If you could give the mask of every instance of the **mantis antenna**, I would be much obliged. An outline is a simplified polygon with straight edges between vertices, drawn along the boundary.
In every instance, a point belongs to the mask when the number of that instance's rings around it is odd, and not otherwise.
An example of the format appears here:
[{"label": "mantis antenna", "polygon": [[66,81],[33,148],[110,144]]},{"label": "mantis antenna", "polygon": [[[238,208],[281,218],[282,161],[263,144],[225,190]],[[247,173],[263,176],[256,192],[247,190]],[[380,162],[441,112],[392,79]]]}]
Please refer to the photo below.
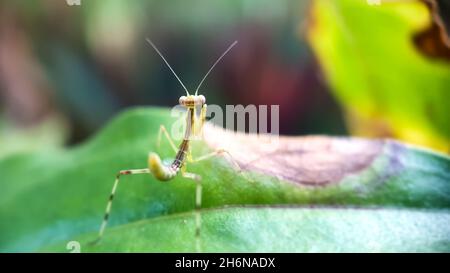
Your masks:
[{"label": "mantis antenna", "polygon": [[[183,83],[174,71],[170,65],[161,53],[149,38],[146,38],[146,41],[150,44],[163,60],[174,75],[180,83],[186,92],[186,93],[188,96],[190,95],[187,89]],[[219,59],[220,61],[220,58]]]},{"label": "mantis antenna", "polygon": [[198,91],[205,80],[210,73],[220,60],[238,43],[238,41],[234,41],[225,51],[216,61],[211,67],[209,70],[205,75],[199,84],[195,92],[195,95],[199,94],[198,93]]}]

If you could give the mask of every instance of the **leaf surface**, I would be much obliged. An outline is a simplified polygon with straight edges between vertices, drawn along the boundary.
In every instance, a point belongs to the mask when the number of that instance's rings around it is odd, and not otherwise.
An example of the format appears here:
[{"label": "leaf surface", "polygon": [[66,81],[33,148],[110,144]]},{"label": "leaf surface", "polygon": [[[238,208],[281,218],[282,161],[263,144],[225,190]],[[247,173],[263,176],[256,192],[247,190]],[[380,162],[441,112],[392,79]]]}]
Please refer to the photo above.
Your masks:
[{"label": "leaf surface", "polygon": [[[194,157],[209,153],[219,144],[228,149],[244,171],[239,173],[227,157],[216,157],[186,166],[189,171],[200,174],[203,178],[202,246],[205,251],[449,251],[448,212],[450,205],[450,159],[444,155],[388,140],[369,140],[349,138],[312,137],[280,138],[278,148],[268,153],[266,139],[260,139],[260,146],[252,136],[236,135],[208,126],[205,134],[207,141],[197,141],[192,148]],[[66,243],[78,239],[82,244],[82,251],[194,251],[194,235],[193,214],[195,198],[195,183],[180,176],[169,182],[161,183],[148,174],[123,177],[114,202],[109,226],[102,241],[92,248],[84,243],[95,238],[116,173],[123,169],[146,168],[148,151],[157,151],[164,158],[173,158],[174,154],[166,141],[158,150],[155,144],[160,124],[169,128],[174,121],[167,109],[155,108],[138,108],[122,114],[90,141],[77,147],[52,153],[27,153],[14,155],[0,161],[0,251],[48,251],[67,252]],[[317,239],[318,245],[314,247],[313,242]]]}]

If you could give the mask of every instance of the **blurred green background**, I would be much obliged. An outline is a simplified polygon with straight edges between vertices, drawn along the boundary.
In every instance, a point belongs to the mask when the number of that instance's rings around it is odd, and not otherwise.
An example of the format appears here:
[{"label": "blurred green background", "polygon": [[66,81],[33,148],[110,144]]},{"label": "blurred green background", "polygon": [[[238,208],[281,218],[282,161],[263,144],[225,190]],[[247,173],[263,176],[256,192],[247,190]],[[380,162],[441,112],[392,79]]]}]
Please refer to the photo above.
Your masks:
[{"label": "blurred green background", "polygon": [[[281,134],[345,134],[346,130],[340,110],[321,77],[318,65],[300,29],[306,20],[307,1],[163,1],[114,1],[85,0],[78,6],[68,6],[65,1],[2,1],[1,8],[0,48],[1,52],[1,131],[3,144],[0,153],[9,153],[14,149],[65,143],[69,145],[79,143],[95,132],[123,108],[134,106],[174,106],[184,91],[162,61],[144,39],[149,36],[166,57],[188,88],[194,88],[214,61],[232,41],[238,40],[239,44],[211,74],[201,91],[207,98],[207,103],[220,105],[231,104],[280,104]],[[29,130],[40,123],[42,130]],[[32,137],[27,140],[24,134]]]},{"label": "blurred green background", "polygon": [[427,27],[431,17],[425,5],[419,1],[403,1],[373,6],[363,0],[321,1],[271,1],[267,0],[223,1],[159,1],[81,0],[81,6],[70,6],[64,1],[3,0],[0,5],[0,158],[21,151],[47,149],[80,143],[93,134],[122,109],[132,106],[174,106],[183,92],[179,84],[161,60],[144,40],[149,36],[161,50],[188,88],[194,88],[218,55],[235,39],[240,42],[210,76],[201,91],[209,104],[276,104],[280,105],[280,133],[294,135],[317,134],[338,135],[352,134],[375,137],[391,137],[448,152],[449,126],[448,115],[449,67],[448,60],[432,59],[419,52],[412,43],[413,33]]}]

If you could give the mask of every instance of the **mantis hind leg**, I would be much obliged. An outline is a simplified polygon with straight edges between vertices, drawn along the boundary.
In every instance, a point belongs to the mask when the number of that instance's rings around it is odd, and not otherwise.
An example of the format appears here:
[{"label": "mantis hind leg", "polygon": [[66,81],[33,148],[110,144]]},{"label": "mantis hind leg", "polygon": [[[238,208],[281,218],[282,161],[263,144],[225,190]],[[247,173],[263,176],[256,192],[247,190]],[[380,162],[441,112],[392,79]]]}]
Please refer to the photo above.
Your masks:
[{"label": "mantis hind leg", "polygon": [[157,140],[157,148],[159,149],[161,142],[162,135],[166,136],[165,137],[168,141],[171,147],[176,154],[178,151],[178,150],[173,140],[170,136],[167,130],[164,125],[160,125],[160,127]]},{"label": "mantis hind leg", "polygon": [[111,210],[116,190],[117,190],[120,180],[120,178],[124,175],[148,174],[150,171],[149,169],[137,169],[133,170],[124,170],[119,172],[116,177],[111,193],[110,193],[102,223],[100,227],[97,239],[95,241],[91,242],[91,244],[95,244],[101,240],[103,236],[104,232],[105,229],[108,223],[109,217]]},{"label": "mantis hind leg", "polygon": [[221,156],[225,156],[226,155],[232,164],[239,174],[242,174],[245,178],[245,179],[251,181],[249,182],[254,182],[254,180],[247,175],[240,166],[231,154],[231,153],[224,149],[219,149],[215,151],[199,157],[195,159],[191,157],[190,159],[189,157],[191,163],[194,163],[209,159],[213,157]]},{"label": "mantis hind leg", "polygon": [[195,234],[196,252],[202,252],[201,241],[201,218],[202,196],[202,186],[201,181],[202,179],[200,175],[192,173],[186,172],[186,168],[184,166],[181,170],[181,173],[183,177],[191,179],[195,181],[196,183],[195,205]]}]

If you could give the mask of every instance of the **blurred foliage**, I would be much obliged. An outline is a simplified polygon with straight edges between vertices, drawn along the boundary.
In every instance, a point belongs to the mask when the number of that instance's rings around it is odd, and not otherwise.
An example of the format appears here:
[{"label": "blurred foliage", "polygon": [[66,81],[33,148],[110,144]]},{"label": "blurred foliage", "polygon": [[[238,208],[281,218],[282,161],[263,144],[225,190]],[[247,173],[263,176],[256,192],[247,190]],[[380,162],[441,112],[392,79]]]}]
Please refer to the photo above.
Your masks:
[{"label": "blurred foliage", "polygon": [[53,119],[48,119],[44,122],[42,122],[38,125],[30,128],[18,128],[5,122],[0,119],[0,159],[2,159],[12,155],[33,151],[37,151],[50,153],[63,146],[65,141],[67,138],[67,130],[64,126],[64,121]]},{"label": "blurred foliage", "polygon": [[[69,6],[63,1],[19,1],[7,0],[0,2],[0,108],[2,123],[10,124],[13,131],[31,132],[17,128],[38,126],[48,118],[66,120],[59,128],[68,136],[67,144],[77,144],[92,134],[123,108],[138,105],[174,105],[183,90],[158,57],[145,42],[145,37],[151,37],[160,48],[188,87],[195,86],[217,55],[233,40],[239,40],[239,45],[217,68],[205,84],[204,91],[209,103],[220,104],[280,104],[280,130],[282,134],[316,134],[339,135],[350,133],[359,135],[397,138],[448,152],[450,128],[446,94],[449,87],[449,61],[429,58],[414,46],[412,38],[430,24],[430,12],[421,1],[394,1],[372,6],[361,0],[326,1],[262,0],[231,1],[179,0],[167,2],[139,0],[128,3],[119,0],[103,1],[82,1],[82,6]],[[329,93],[312,53],[317,55],[336,97],[345,110],[346,125],[338,104]],[[303,37],[305,30],[313,48],[312,52]],[[19,137],[15,146],[20,146]]]},{"label": "blurred foliage", "polygon": [[[81,142],[97,130],[122,109],[130,106],[143,105],[174,106],[183,92],[176,80],[161,60],[144,40],[149,36],[166,57],[188,88],[194,88],[213,62],[232,41],[238,40],[239,44],[215,69],[203,86],[202,93],[206,95],[209,103],[223,106],[227,104],[280,104],[280,129],[282,134],[346,134],[346,129],[338,106],[318,76],[318,68],[306,41],[297,34],[298,23],[306,18],[307,2],[303,1],[233,0],[224,2],[220,1],[196,0],[155,1],[141,0],[126,2],[120,0],[100,1],[82,1],[81,6],[69,6],[63,1],[44,0],[39,2],[27,0],[23,1],[6,0],[0,3],[0,54],[0,109],[6,121],[19,127],[24,126],[31,127],[56,114],[64,117],[67,122],[69,145]],[[27,83],[26,88],[18,86],[17,82]]]},{"label": "blurred foliage", "polygon": [[449,106],[450,84],[450,63],[444,59],[432,59],[420,52],[413,42],[413,36],[431,24],[431,15],[425,4],[419,1],[405,1],[383,2],[380,6],[368,5],[364,0],[318,0],[313,2],[310,27],[308,37],[326,73],[327,78],[341,104],[346,108],[348,122],[352,133],[359,135],[380,136],[392,136],[406,141],[439,149],[446,152],[450,152],[450,113]]},{"label": "blurred foliage", "polygon": [[[235,170],[228,161],[220,157],[188,165],[189,170],[203,176],[203,208],[219,208],[225,205],[267,205],[250,209],[241,206],[231,209],[205,210],[203,244],[205,251],[450,251],[448,223],[450,203],[449,166],[450,159],[445,156],[386,140],[374,160],[360,170],[326,186],[304,184],[255,173],[250,174],[253,182]],[[150,108],[132,110],[118,117],[95,137],[86,143],[70,150],[48,153],[31,153],[12,156],[0,161],[0,188],[0,251],[51,251],[66,252],[66,242],[76,239],[82,243],[82,251],[194,251],[194,225],[193,218],[195,183],[180,176],[167,183],[162,183],[147,174],[123,177],[116,196],[108,228],[103,241],[93,247],[85,244],[96,237],[115,175],[118,170],[145,167],[148,151],[157,151],[165,158],[173,158],[173,151],[166,142],[158,151],[155,144],[160,123],[169,127],[174,120],[167,109]],[[203,142],[196,142],[193,149],[194,155],[201,155],[211,151]],[[275,208],[280,204],[290,204],[290,209]],[[351,140],[338,150],[346,151]],[[308,162],[300,163],[298,169],[306,168]],[[297,138],[296,144],[301,146],[302,138]],[[269,233],[267,240],[258,240]]]}]

